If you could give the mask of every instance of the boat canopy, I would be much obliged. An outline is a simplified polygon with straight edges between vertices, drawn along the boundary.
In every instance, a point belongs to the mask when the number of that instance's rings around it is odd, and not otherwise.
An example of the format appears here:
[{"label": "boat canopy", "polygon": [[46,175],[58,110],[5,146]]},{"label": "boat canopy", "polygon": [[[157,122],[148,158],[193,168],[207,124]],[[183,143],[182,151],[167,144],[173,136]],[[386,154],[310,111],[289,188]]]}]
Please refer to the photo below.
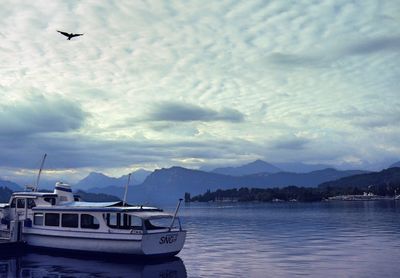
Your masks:
[{"label": "boat canopy", "polygon": [[12,197],[27,198],[48,197],[57,197],[58,195],[53,193],[41,192],[16,192],[12,194]]},{"label": "boat canopy", "polygon": [[33,210],[38,211],[74,211],[97,212],[117,212],[115,213],[122,212],[133,212],[131,211],[142,212],[149,211],[162,212],[162,210],[154,207],[136,206],[123,206],[123,201],[119,201],[115,202],[73,202],[63,203],[59,205],[51,206],[38,206],[33,208]]},{"label": "boat canopy", "polygon": [[63,203],[63,206],[72,207],[113,207],[122,206],[124,202],[120,201],[115,201],[117,202],[75,202]]},{"label": "boat canopy", "polygon": [[144,212],[129,212],[128,215],[130,215],[138,217],[144,219],[156,219],[167,218],[171,218],[174,216],[170,214],[163,212],[156,212],[146,211]]}]

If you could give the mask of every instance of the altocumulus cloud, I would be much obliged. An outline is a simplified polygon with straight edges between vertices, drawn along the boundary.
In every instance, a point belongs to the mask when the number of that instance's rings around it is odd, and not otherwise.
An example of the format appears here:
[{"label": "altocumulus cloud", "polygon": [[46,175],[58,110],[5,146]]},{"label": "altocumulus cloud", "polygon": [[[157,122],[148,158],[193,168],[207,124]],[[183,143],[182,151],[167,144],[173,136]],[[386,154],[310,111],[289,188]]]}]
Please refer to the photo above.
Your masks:
[{"label": "altocumulus cloud", "polygon": [[201,121],[206,122],[218,121],[233,122],[240,122],[244,121],[244,115],[239,111],[235,109],[229,108],[223,108],[217,111],[209,108],[205,108],[197,105],[187,103],[171,102],[164,102],[155,105],[151,110],[145,120],[152,121],[160,121],[183,122]]},{"label": "altocumulus cloud", "polygon": [[79,105],[69,100],[58,98],[51,98],[41,96],[43,97],[28,98],[22,101],[18,101],[14,103],[0,104],[0,128],[2,136],[9,135],[25,135],[52,132],[67,132],[73,130],[79,129],[82,125],[87,115],[81,108]]}]

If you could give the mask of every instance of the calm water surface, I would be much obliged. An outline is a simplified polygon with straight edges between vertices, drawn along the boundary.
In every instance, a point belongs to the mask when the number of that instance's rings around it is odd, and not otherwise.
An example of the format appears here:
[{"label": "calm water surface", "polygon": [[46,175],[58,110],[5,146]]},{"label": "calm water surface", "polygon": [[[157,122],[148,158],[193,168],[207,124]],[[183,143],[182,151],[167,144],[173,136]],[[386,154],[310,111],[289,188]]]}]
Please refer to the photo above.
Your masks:
[{"label": "calm water surface", "polygon": [[186,205],[181,212],[183,223],[188,232],[187,241],[184,248],[177,258],[166,261],[148,261],[134,262],[120,258],[107,258],[80,257],[45,253],[30,253],[19,255],[2,254],[0,258],[0,277],[160,277],[164,278],[181,277],[377,277],[400,277],[400,202],[385,201],[383,202],[336,202],[307,204],[295,203],[260,204],[194,204]]}]

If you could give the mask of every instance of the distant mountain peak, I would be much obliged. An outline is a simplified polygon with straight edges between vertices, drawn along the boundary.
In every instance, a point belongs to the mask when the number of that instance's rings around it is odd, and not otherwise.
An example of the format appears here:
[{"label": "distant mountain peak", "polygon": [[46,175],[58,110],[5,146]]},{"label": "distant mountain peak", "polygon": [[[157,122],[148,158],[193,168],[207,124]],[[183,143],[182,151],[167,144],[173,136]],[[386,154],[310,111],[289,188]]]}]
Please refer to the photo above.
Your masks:
[{"label": "distant mountain peak", "polygon": [[389,168],[400,167],[400,161],[396,162],[389,166]]},{"label": "distant mountain peak", "polygon": [[[87,190],[91,188],[102,188],[110,186],[114,186],[121,187],[127,183],[127,179],[128,175],[124,175],[118,178],[114,177],[110,177],[102,173],[98,172],[92,172],[87,176],[79,181],[75,186],[75,188],[80,189]],[[132,176],[130,182],[131,185],[136,185],[142,183],[147,177],[151,172],[143,169],[140,169],[132,173]]]},{"label": "distant mountain peak", "polygon": [[108,176],[102,173],[98,172],[90,172],[88,176],[85,178],[92,177],[108,177]]},{"label": "distant mountain peak", "polygon": [[216,173],[234,176],[241,176],[254,174],[261,173],[275,173],[283,171],[279,168],[271,164],[260,159],[258,159],[254,161],[240,166],[234,167],[228,167],[216,168],[211,172]]}]

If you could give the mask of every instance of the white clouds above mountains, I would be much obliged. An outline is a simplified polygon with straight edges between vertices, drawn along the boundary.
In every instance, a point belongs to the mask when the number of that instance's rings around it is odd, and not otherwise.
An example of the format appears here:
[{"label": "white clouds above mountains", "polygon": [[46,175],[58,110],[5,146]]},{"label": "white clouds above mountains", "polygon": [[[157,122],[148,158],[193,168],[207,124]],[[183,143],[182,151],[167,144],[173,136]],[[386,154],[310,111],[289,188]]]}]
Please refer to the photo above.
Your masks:
[{"label": "white clouds above mountains", "polygon": [[[343,0],[322,1],[216,1],[205,4],[201,1],[37,1],[31,3],[4,0],[0,12],[0,129],[0,150],[2,167],[37,167],[35,163],[43,152],[47,152],[54,168],[68,168],[100,169],[114,173],[132,167],[161,167],[176,164],[195,167],[205,164],[234,164],[258,158],[274,162],[295,161],[341,164],[356,161],[355,167],[399,159],[400,146],[397,140],[400,130],[395,124],[399,114],[400,37],[399,24],[400,5],[395,1],[368,0],[351,2]],[[55,30],[86,33],[81,37],[68,41]]]}]

